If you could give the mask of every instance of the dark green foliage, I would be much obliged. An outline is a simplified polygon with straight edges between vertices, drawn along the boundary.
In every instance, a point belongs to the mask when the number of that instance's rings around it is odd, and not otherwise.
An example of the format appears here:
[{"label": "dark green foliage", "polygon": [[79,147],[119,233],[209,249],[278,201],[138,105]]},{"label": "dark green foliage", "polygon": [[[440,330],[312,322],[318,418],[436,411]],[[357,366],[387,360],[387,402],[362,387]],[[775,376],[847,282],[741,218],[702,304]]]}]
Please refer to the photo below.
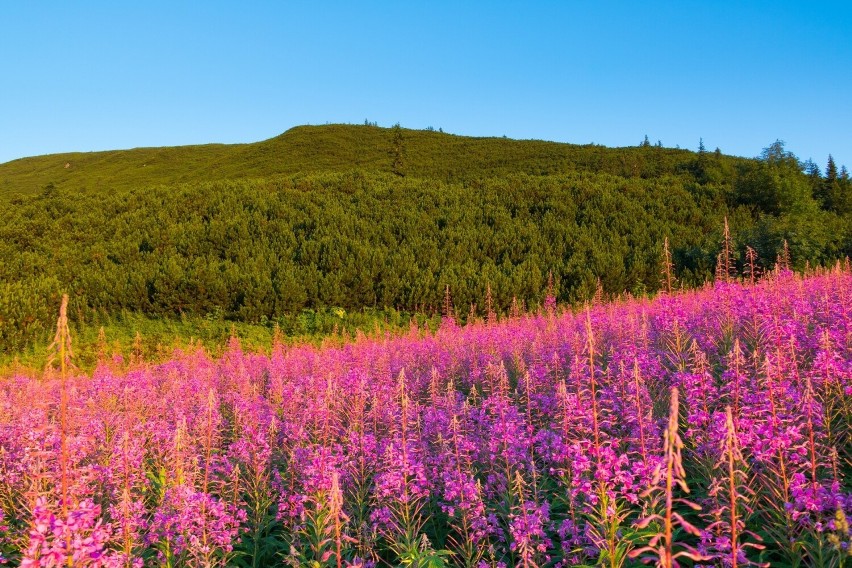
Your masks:
[{"label": "dark green foliage", "polygon": [[[4,275],[0,280],[0,353],[16,351],[32,338],[50,336],[51,320],[55,318],[56,309],[61,297],[61,284],[53,275],[43,274],[39,278],[20,280]],[[0,270],[7,264],[4,258],[0,263]]]},{"label": "dark green foliage", "polygon": [[[439,313],[446,287],[450,289],[457,317],[466,318],[472,303],[484,316],[486,289],[490,284],[495,310],[506,313],[514,297],[533,308],[542,304],[551,270],[559,302],[586,301],[594,296],[599,278],[605,294],[653,292],[659,288],[663,238],[668,236],[678,280],[689,287],[712,277],[725,215],[731,223],[737,265],[742,266],[746,244],[757,250],[763,269],[771,265],[785,238],[790,245],[795,266],[823,263],[852,253],[852,225],[839,209],[819,210],[812,196],[812,182],[778,142],[755,161],[649,146],[618,149],[528,141],[458,137],[437,132],[390,129],[362,126],[299,127],[269,141],[250,145],[153,149],[33,158],[0,165],[0,197],[17,194],[0,213],[0,352],[10,353],[47,336],[62,292],[71,294],[71,317],[80,324],[94,320],[92,314],[138,313],[153,318],[248,322],[270,327],[339,308],[354,314],[366,308],[384,313]],[[305,321],[295,333],[316,333]],[[849,193],[848,175],[837,180]],[[47,180],[37,192],[27,185]]]},{"label": "dark green foliage", "polygon": [[847,214],[852,213],[852,186],[844,166],[839,174],[835,163],[831,155],[829,155],[825,178],[822,183],[821,192],[823,199],[822,203],[824,208],[830,210],[835,211],[841,214]]},{"label": "dark green foliage", "polygon": [[826,182],[830,183],[836,181],[837,181],[837,168],[832,156],[829,154],[826,170]]},{"label": "dark green foliage", "polygon": [[759,212],[775,215],[786,214],[797,214],[816,208],[811,186],[806,175],[802,173],[799,162],[794,155],[784,150],[784,143],[780,140],[765,148],[759,160],[741,165],[735,188],[734,203],[751,206]]}]

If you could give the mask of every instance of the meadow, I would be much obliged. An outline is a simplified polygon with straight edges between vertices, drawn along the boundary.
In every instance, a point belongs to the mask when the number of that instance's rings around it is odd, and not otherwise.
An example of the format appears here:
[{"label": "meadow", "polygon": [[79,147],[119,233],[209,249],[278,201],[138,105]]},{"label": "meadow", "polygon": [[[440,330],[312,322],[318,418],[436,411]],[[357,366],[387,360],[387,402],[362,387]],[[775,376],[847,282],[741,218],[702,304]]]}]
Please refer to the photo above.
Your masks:
[{"label": "meadow", "polygon": [[269,353],[244,349],[235,337],[217,358],[200,348],[177,351],[165,362],[151,363],[104,354],[91,374],[76,369],[66,313],[59,317],[52,365],[42,374],[19,373],[0,378],[0,562],[23,566],[546,566],[749,566],[849,566],[852,507],[852,272],[847,265],[802,276],[779,269],[754,284],[725,278],[696,290],[563,309],[550,294],[537,311],[500,318],[490,309],[461,326],[448,312],[436,332],[412,326],[405,332],[365,335],[341,344],[275,343]]}]

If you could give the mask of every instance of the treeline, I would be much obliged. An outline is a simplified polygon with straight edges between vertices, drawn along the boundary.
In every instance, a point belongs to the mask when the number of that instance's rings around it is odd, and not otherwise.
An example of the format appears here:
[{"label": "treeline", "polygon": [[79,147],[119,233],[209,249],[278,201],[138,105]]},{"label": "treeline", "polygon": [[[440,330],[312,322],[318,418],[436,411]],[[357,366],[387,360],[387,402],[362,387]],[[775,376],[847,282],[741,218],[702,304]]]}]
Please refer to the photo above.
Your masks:
[{"label": "treeline", "polygon": [[[713,277],[725,216],[733,232],[736,262],[744,266],[747,245],[757,252],[759,266],[770,267],[786,239],[795,266],[825,264],[852,254],[852,219],[848,205],[850,190],[848,174],[833,178],[803,171],[797,160],[776,143],[759,160],[734,162],[716,153],[699,152],[669,173],[649,177],[580,171],[551,175],[512,174],[458,181],[376,172],[355,171],[163,186],[105,193],[49,187],[36,196],[20,198],[0,216],[0,349],[10,353],[49,333],[61,293],[72,295],[72,318],[127,312],[159,317],[202,316],[263,324],[302,310],[385,308],[406,312],[440,312],[447,286],[459,319],[464,320],[474,303],[482,314],[488,287],[495,310],[507,312],[515,301],[534,308],[543,302],[551,272],[558,302],[573,302],[591,299],[599,285],[606,294],[653,292],[659,288],[663,239],[669,238],[677,278],[683,286],[697,285]],[[659,148],[642,148],[651,156]]]}]

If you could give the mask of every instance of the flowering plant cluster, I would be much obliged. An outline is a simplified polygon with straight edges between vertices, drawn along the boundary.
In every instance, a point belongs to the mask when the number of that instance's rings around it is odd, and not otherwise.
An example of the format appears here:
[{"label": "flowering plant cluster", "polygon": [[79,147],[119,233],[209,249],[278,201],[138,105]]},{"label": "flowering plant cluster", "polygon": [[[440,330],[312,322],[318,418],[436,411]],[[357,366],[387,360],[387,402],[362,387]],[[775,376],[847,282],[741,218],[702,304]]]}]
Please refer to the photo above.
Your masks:
[{"label": "flowering plant cluster", "polygon": [[177,353],[159,365],[106,359],[88,376],[72,368],[66,327],[57,336],[61,364],[38,377],[21,374],[0,378],[0,564],[31,566],[264,566],[275,564],[322,566],[637,566],[843,565],[849,558],[852,505],[852,273],[839,269],[803,277],[784,272],[749,285],[726,281],[694,291],[591,305],[572,313],[550,303],[543,311],[443,327],[433,334],[413,328],[405,335],[364,336],[344,345],[274,344],[269,354],[244,352],[236,339],[218,360],[201,350]]}]

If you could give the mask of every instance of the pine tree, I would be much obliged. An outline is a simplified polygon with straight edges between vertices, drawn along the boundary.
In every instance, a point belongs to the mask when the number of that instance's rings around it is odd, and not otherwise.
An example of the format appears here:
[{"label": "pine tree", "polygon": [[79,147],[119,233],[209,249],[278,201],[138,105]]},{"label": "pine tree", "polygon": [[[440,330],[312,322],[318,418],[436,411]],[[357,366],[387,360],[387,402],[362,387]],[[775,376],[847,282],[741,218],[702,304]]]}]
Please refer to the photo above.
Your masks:
[{"label": "pine tree", "polygon": [[703,184],[707,183],[708,155],[702,138],[700,137],[697,158],[693,165],[693,173],[697,181]]},{"label": "pine tree", "polygon": [[809,159],[804,163],[804,170],[809,177],[813,179],[819,178],[821,181],[822,177],[822,173],[819,167],[815,162]]},{"label": "pine tree", "polygon": [[826,172],[826,177],[824,181],[822,190],[825,196],[824,203],[825,208],[836,212],[839,214],[844,215],[852,211],[852,194],[850,194],[849,179],[849,175],[844,165],[840,170],[839,175],[835,162],[830,154]]},{"label": "pine tree", "polygon": [[825,178],[827,183],[832,183],[838,179],[838,173],[836,165],[833,159],[832,155],[829,155],[826,170],[826,176]]},{"label": "pine tree", "polygon": [[803,165],[803,169],[808,178],[810,184],[813,197],[822,208],[828,208],[827,185],[823,179],[820,167],[813,161],[809,159]]}]

